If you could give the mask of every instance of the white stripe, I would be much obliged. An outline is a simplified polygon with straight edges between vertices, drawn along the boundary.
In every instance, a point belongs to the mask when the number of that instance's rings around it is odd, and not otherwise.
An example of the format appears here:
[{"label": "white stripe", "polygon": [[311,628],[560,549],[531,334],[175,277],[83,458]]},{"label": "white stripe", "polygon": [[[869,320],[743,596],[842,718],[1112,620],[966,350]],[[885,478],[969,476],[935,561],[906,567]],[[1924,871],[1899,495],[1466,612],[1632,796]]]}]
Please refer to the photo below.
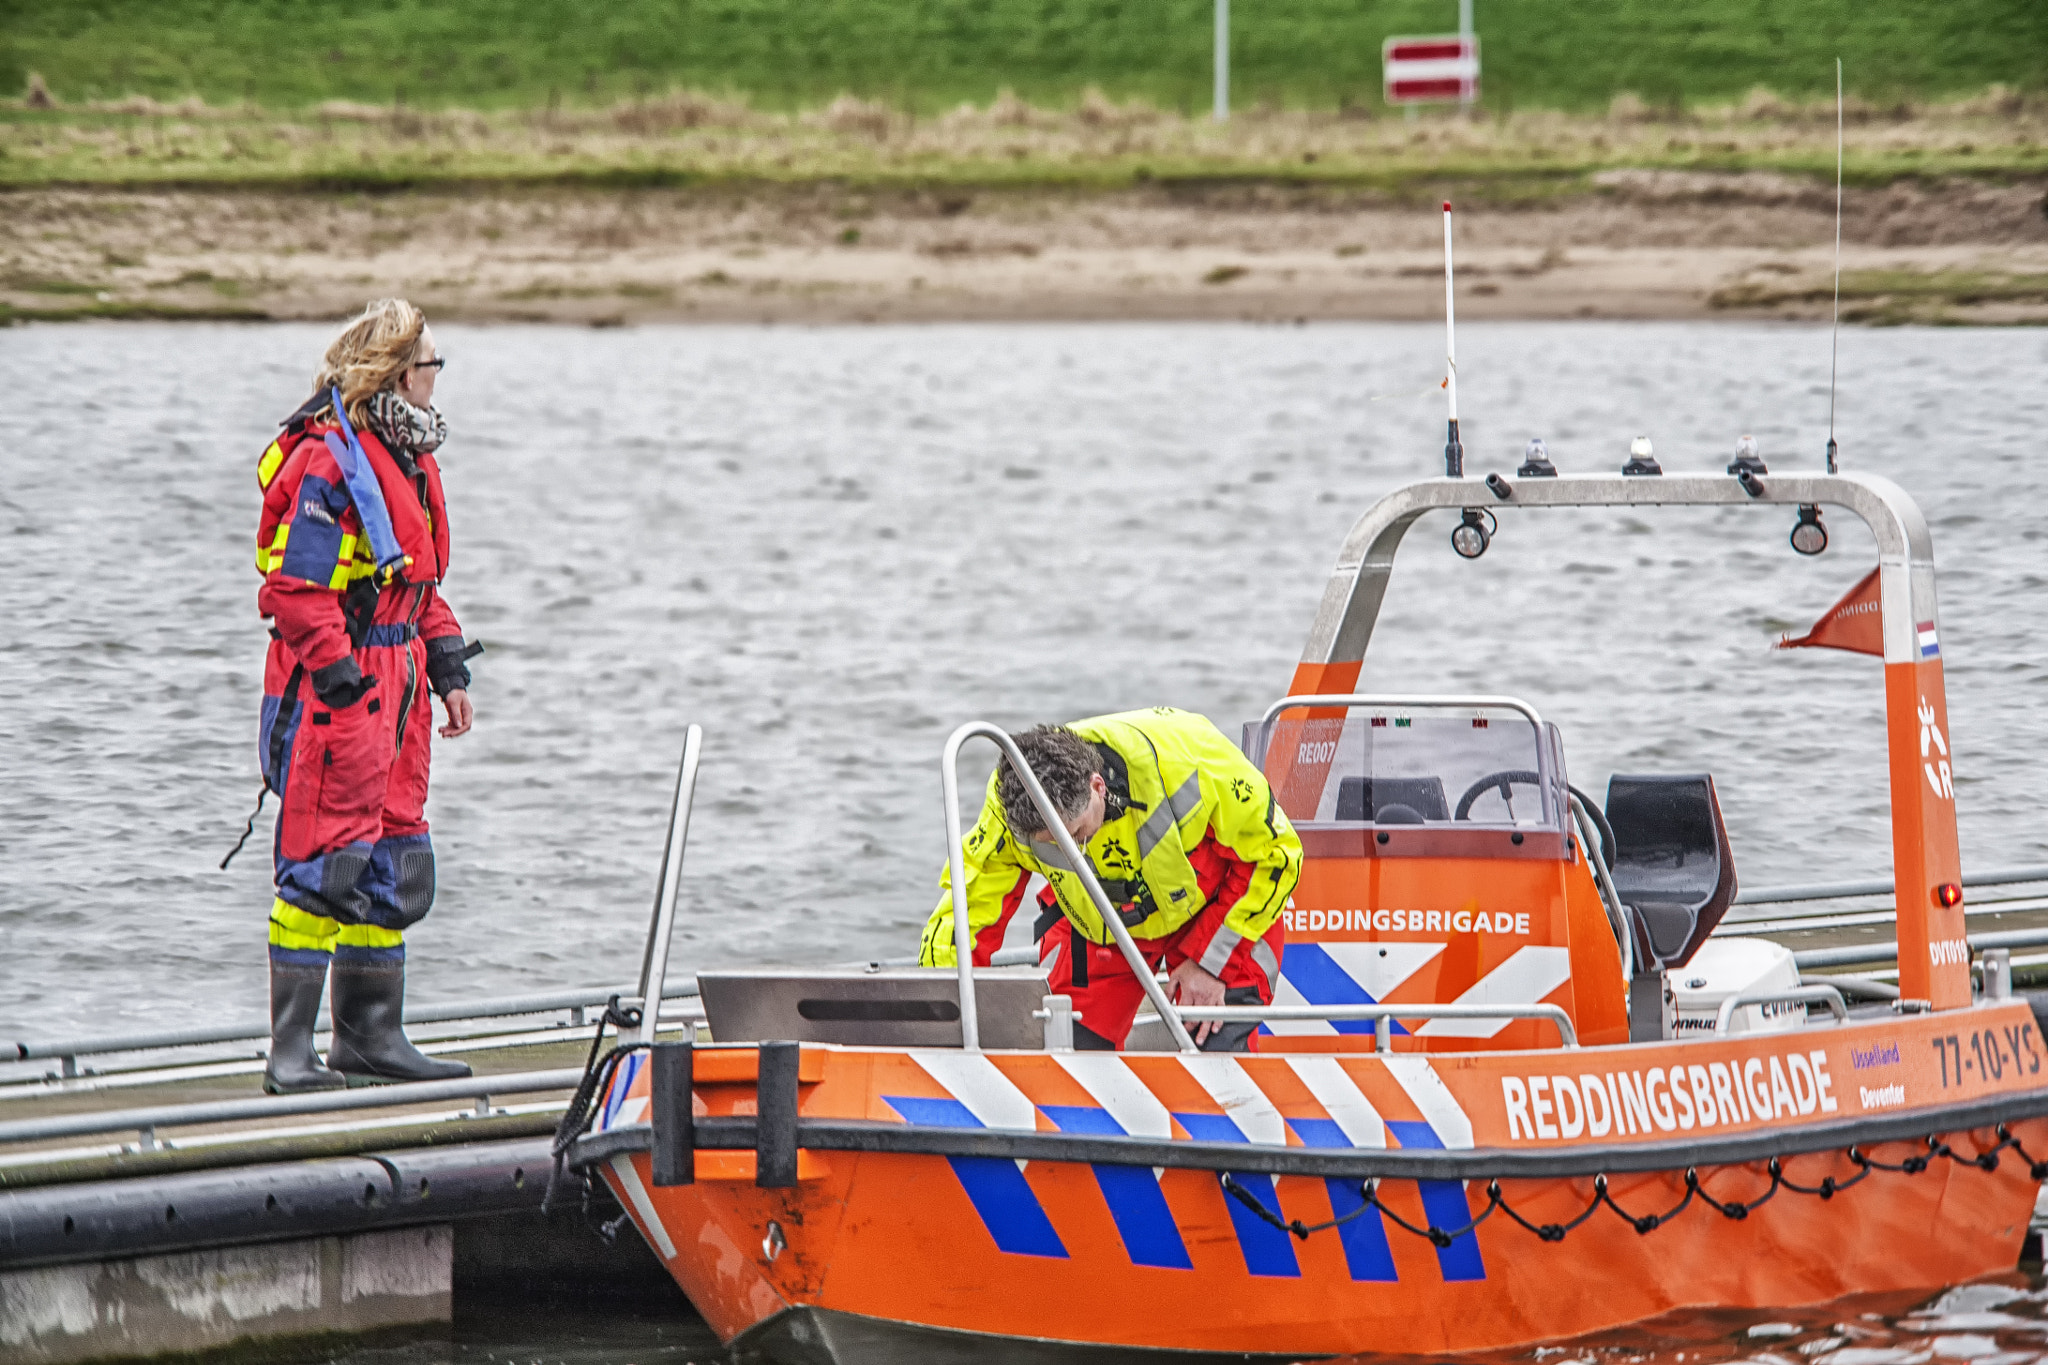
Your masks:
[{"label": "white stripe", "polygon": [[1376,1001],[1383,1001],[1418,971],[1444,951],[1445,943],[1411,942],[1380,943],[1360,942],[1317,942],[1335,964],[1356,982]]},{"label": "white stripe", "polygon": [[1475,80],[1480,73],[1477,59],[1462,58],[1407,59],[1395,57],[1384,62],[1384,78],[1387,83],[1443,79]]},{"label": "white stripe", "polygon": [[1056,1062],[1131,1136],[1169,1140],[1173,1136],[1169,1111],[1118,1056],[1102,1053],[1053,1053]]},{"label": "white stripe", "polygon": [[1337,1058],[1330,1056],[1299,1056],[1287,1058],[1290,1067],[1355,1148],[1385,1148],[1387,1135],[1382,1117],[1365,1096]]},{"label": "white stripe", "polygon": [[985,1055],[960,1052],[914,1050],[909,1054],[933,1079],[971,1112],[987,1128],[1036,1132],[1036,1106]]},{"label": "white stripe", "polygon": [[1470,1119],[1445,1086],[1437,1072],[1425,1057],[1412,1054],[1388,1054],[1381,1062],[1400,1085],[1448,1149],[1469,1149],[1475,1144]]},{"label": "white stripe", "polygon": [[[1569,949],[1557,946],[1526,945],[1460,995],[1455,1003],[1482,1005],[1538,1003],[1570,979]],[[1463,1020],[1431,1020],[1416,1031],[1419,1036],[1492,1038],[1514,1021],[1504,1018]]]},{"label": "white stripe", "polygon": [[[1270,1020],[1264,1025],[1275,1035],[1313,1035],[1332,1036],[1336,1034],[1335,1026],[1326,1020]],[[1310,1003],[1285,975],[1283,966],[1283,973],[1275,986],[1274,1003],[1278,1005],[1306,1005]]]},{"label": "white stripe", "polygon": [[610,1164],[624,1189],[642,1228],[651,1235],[664,1260],[674,1260],[677,1250],[653,1207],[650,1198],[628,1156],[620,1155],[612,1158]]},{"label": "white stripe", "polygon": [[1177,1061],[1225,1111],[1251,1143],[1281,1146],[1286,1145],[1286,1124],[1278,1110],[1233,1057],[1221,1055],[1179,1054]]},{"label": "white stripe", "polygon": [[643,1095],[626,1100],[620,1107],[615,1120],[616,1126],[630,1125],[641,1120],[649,1105],[651,1097]]}]

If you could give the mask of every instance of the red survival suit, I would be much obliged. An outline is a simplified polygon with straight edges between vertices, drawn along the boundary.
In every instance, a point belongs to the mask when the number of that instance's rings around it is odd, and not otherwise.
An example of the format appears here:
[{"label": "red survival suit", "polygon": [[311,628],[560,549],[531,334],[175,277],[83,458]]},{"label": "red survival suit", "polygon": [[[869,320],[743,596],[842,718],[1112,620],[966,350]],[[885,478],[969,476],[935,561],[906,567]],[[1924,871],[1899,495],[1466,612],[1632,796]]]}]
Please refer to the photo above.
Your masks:
[{"label": "red survival suit", "polygon": [[[448,524],[439,468],[432,454],[393,454],[374,433],[335,422],[326,393],[296,413],[258,466],[264,499],[256,562],[265,579],[257,605],[273,623],[266,665],[259,750],[264,778],[281,802],[274,843],[275,894],[268,939],[274,963],[325,967],[332,953],[373,962],[403,959],[403,929],[428,913],[435,893],[434,855],[424,814],[433,721],[429,687],[444,695],[469,684],[461,628],[437,589],[450,562]],[[372,540],[401,550],[379,570]],[[361,498],[353,497],[341,460],[354,461]],[[359,499],[381,525],[367,528]]]}]

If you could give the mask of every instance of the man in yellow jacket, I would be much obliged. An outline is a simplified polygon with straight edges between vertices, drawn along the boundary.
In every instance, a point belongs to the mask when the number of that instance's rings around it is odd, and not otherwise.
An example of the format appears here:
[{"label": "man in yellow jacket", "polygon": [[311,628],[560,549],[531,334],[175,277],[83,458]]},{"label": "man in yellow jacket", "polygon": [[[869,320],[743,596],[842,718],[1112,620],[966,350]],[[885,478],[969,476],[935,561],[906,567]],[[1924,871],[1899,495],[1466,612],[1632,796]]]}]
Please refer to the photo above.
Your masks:
[{"label": "man in yellow jacket", "polygon": [[[1264,776],[1207,718],[1164,707],[1036,728],[1013,737],[1148,962],[1170,971],[1169,995],[1188,1006],[1271,1003],[1284,944],[1280,914],[1299,876],[1303,849]],[[1075,1030],[1077,1047],[1103,1049],[1122,1047],[1144,994],[1096,907],[1045,828],[1045,822],[1006,758],[992,776],[979,822],[963,839],[968,916],[976,965],[988,965],[1034,873],[1046,879],[1035,934],[1052,993],[1070,996],[1080,1017]],[[956,965],[950,868],[941,873],[942,899],[925,927],[919,960],[926,966]],[[1203,1023],[1190,1030],[1206,1051],[1248,1051],[1254,1025]]]}]

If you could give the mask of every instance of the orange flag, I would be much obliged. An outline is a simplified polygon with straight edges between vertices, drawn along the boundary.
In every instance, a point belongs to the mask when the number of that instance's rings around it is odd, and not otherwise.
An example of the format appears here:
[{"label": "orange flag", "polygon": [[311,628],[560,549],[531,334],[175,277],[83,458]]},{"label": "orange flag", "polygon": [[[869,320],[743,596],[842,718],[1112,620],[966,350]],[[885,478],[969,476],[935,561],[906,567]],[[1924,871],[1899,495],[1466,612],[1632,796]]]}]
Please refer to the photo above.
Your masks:
[{"label": "orange flag", "polygon": [[1774,648],[1823,647],[1883,656],[1883,642],[1879,570],[1873,569],[1825,613],[1805,635],[1798,637],[1783,636]]}]

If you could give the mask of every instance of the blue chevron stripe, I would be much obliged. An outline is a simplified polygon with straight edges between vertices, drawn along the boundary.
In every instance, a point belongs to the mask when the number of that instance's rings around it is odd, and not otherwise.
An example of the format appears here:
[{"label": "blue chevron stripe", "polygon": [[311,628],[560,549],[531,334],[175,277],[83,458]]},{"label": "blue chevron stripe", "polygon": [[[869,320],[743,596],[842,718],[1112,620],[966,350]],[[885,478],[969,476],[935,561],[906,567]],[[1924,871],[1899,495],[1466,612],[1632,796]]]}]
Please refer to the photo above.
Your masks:
[{"label": "blue chevron stripe", "polygon": [[[1222,1192],[1248,1272],[1255,1276],[1299,1277],[1301,1273],[1288,1233],[1266,1223],[1227,1192]],[[1197,1141],[1248,1143],[1247,1137],[1228,1116],[1193,1113],[1173,1113],[1173,1118]],[[1278,1211],[1280,1206],[1271,1176],[1232,1172],[1235,1179],[1269,1209]]]},{"label": "blue chevron stripe", "polygon": [[[1282,975],[1311,1004],[1326,1005],[1379,1003],[1317,943],[1304,941],[1288,943],[1283,960]],[[1333,1021],[1332,1026],[1338,1033],[1360,1035],[1374,1033],[1373,1021]],[[1395,1020],[1392,1025],[1393,1033],[1405,1035],[1411,1032]]]},{"label": "blue chevron stripe", "polygon": [[[1137,1265],[1181,1269],[1194,1269],[1156,1176],[1149,1169],[1095,1164],[1093,1171],[1131,1261]],[[1126,1130],[1104,1109],[1091,1106],[1039,1105],[1040,1109],[1064,1132],[1126,1136]]]},{"label": "blue chevron stripe", "polygon": [[[948,1162],[998,1248],[1007,1253],[1066,1259],[1069,1255],[1015,1161],[1007,1158],[947,1157]],[[884,1095],[883,1099],[909,1123],[929,1126],[978,1129],[985,1126],[959,1100]]]},{"label": "blue chevron stripe", "polygon": [[[1325,1180],[1334,1216],[1342,1221],[1337,1228],[1352,1281],[1394,1282],[1398,1280],[1383,1217],[1378,1207],[1367,1209],[1357,1180]],[[1329,1119],[1300,1118],[1287,1120],[1306,1146],[1322,1148],[1348,1148],[1352,1146],[1339,1124]]]},{"label": "blue chevron stripe", "polygon": [[[1446,1229],[1463,1227],[1471,1221],[1472,1215],[1463,1184],[1457,1181],[1417,1181],[1425,1212],[1433,1226]],[[1441,1271],[1446,1282],[1482,1280],[1487,1277],[1476,1236],[1468,1231],[1437,1251]],[[1446,1145],[1428,1122],[1410,1120],[1387,1120],[1387,1126],[1402,1148],[1445,1150]]]}]

